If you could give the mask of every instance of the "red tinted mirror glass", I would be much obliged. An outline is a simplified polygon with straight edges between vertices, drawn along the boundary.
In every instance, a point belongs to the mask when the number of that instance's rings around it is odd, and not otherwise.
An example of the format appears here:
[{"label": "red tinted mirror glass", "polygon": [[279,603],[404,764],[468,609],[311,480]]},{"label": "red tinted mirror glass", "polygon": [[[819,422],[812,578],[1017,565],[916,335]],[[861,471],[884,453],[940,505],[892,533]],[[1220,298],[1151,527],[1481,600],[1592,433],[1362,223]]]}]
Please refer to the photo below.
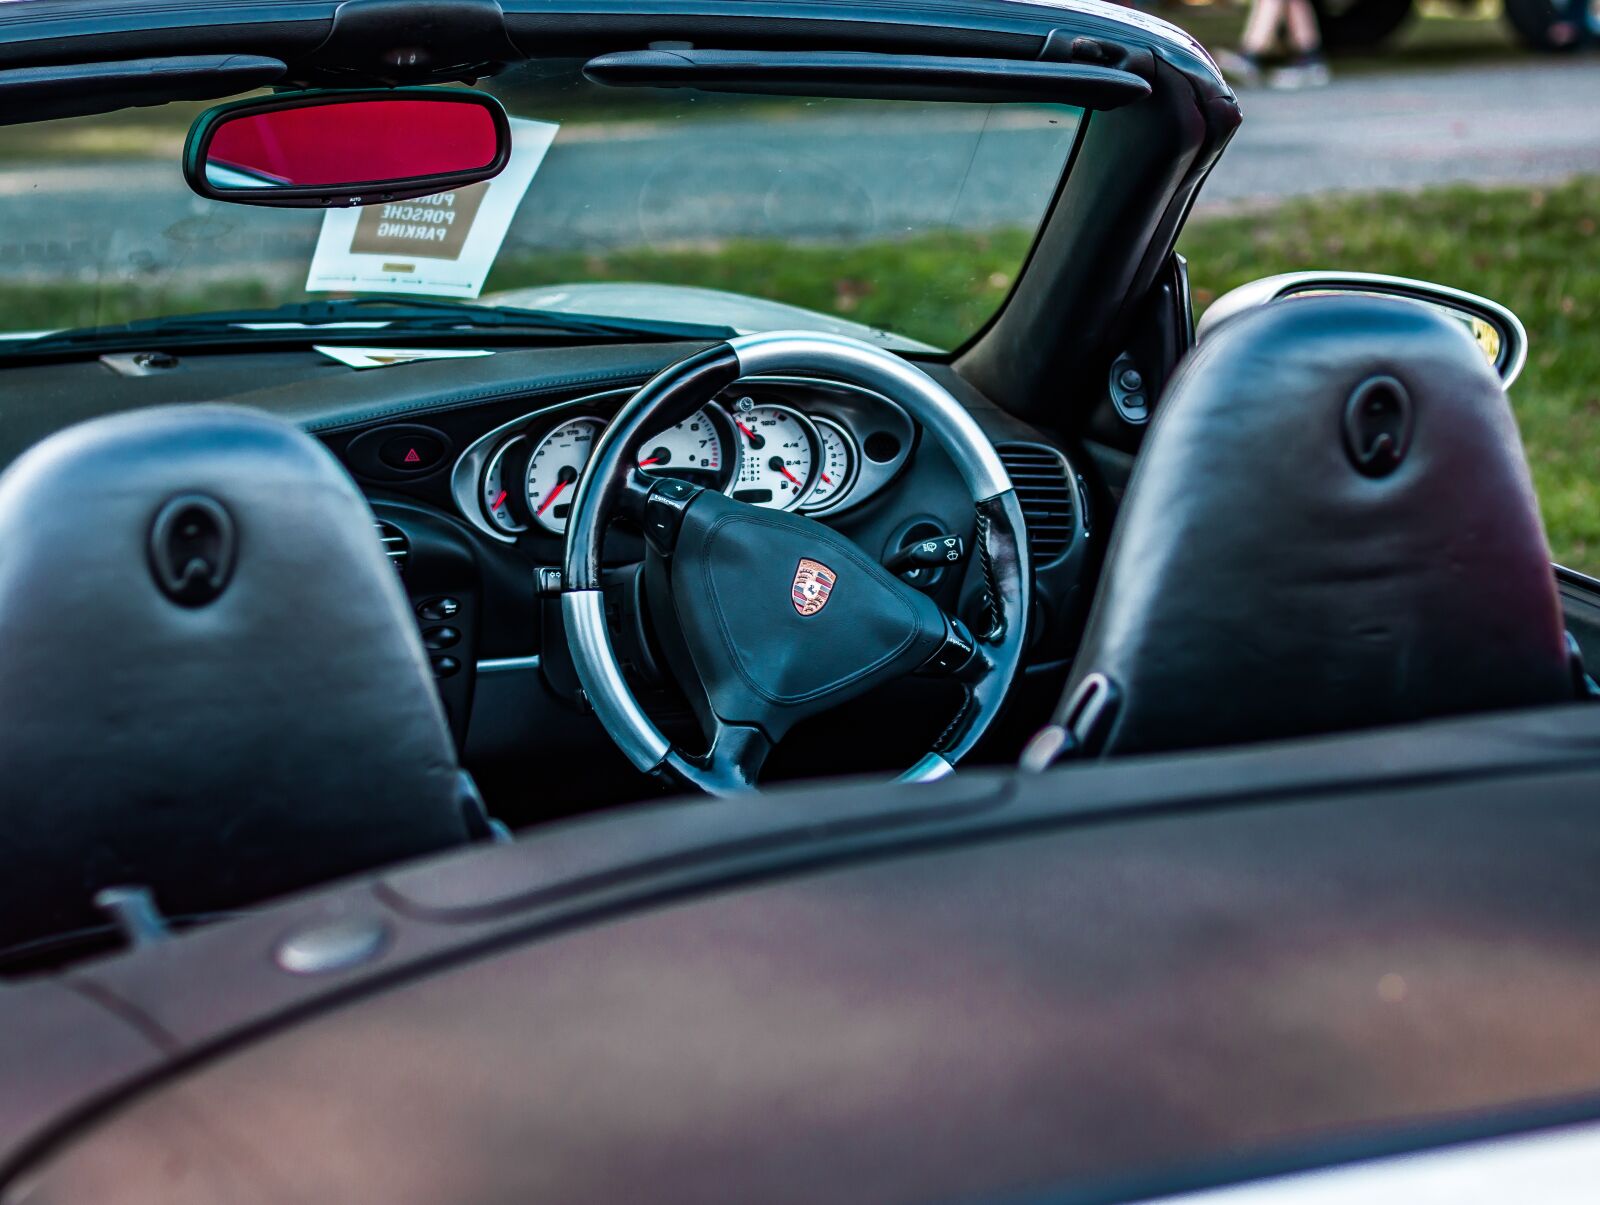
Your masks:
[{"label": "red tinted mirror glass", "polygon": [[319,103],[223,118],[206,148],[204,168],[207,185],[216,190],[294,188],[364,185],[483,170],[496,160],[500,140],[491,110],[472,103],[413,98]]}]

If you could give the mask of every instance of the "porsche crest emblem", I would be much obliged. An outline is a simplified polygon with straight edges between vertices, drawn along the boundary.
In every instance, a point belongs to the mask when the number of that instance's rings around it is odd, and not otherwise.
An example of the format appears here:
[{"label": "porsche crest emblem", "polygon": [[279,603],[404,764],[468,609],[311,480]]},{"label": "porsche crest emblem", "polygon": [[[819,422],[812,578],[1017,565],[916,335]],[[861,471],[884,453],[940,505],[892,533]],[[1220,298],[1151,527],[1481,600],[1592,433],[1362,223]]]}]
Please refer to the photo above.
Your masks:
[{"label": "porsche crest emblem", "polygon": [[836,580],[834,572],[824,564],[808,558],[801,558],[792,582],[791,600],[800,617],[810,617],[821,611],[826,604]]}]

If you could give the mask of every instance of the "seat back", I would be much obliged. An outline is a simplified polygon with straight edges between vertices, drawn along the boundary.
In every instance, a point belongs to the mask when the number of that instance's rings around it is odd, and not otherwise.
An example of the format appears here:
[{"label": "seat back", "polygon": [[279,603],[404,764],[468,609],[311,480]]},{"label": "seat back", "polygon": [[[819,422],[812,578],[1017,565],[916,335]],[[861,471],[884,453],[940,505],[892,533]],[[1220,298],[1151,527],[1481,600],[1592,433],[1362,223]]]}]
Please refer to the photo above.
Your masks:
[{"label": "seat back", "polygon": [[1158,409],[1123,501],[1097,596],[1058,722],[1090,751],[1118,754],[1227,745],[1559,701],[1576,693],[1556,586],[1526,462],[1503,388],[1473,341],[1458,324],[1419,302],[1346,296],[1297,299],[1268,305],[1220,328],[1180,368]]},{"label": "seat back", "polygon": [[330,454],[301,431],[262,413],[214,405],[144,410],[72,426],[28,450],[0,480],[0,948],[104,922],[92,903],[96,890],[115,884],[145,884],[168,915],[219,911],[468,839],[457,760],[406,597],[378,540],[366,501]]}]

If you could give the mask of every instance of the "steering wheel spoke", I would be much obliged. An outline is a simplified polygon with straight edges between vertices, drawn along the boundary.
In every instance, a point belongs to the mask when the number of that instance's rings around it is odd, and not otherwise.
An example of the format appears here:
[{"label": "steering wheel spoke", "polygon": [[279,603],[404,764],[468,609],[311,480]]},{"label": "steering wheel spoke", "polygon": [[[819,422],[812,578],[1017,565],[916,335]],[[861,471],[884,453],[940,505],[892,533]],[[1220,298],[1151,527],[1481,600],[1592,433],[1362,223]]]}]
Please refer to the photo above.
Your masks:
[{"label": "steering wheel spoke", "polygon": [[729,723],[714,715],[707,725],[710,748],[700,761],[707,773],[707,784],[714,793],[732,793],[753,789],[775,745],[759,727]]},{"label": "steering wheel spoke", "polygon": [[776,744],[759,726],[729,722],[710,712],[702,716],[701,727],[707,739],[707,751],[701,754],[688,754],[673,749],[663,760],[662,767],[671,777],[691,783],[713,794],[730,796],[755,789],[765,764]]}]

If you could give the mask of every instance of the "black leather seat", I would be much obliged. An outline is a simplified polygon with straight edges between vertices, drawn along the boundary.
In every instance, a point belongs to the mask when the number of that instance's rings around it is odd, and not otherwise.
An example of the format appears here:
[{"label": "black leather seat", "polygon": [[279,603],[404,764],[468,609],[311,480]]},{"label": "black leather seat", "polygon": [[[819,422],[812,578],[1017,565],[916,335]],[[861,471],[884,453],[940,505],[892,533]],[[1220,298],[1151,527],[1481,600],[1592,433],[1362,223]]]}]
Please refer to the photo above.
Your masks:
[{"label": "black leather seat", "polygon": [[35,445],[0,480],[0,949],[106,922],[91,900],[99,887],[147,885],[165,914],[192,915],[232,908],[398,859],[464,842],[484,831],[481,811],[457,761],[408,603],[374,531],[373,515],[352,482],[318,443],[278,419],[243,409],[193,405],[146,410],[78,425]]},{"label": "black leather seat", "polygon": [[1519,437],[1498,378],[1460,325],[1417,302],[1347,295],[1275,302],[1223,326],[1181,367],[1160,405],[1125,495],[1089,625],[1056,721],[1029,752],[1036,763],[1063,745],[1087,753],[1124,754],[1248,743],[1574,698],[1575,680],[1547,546]]}]

